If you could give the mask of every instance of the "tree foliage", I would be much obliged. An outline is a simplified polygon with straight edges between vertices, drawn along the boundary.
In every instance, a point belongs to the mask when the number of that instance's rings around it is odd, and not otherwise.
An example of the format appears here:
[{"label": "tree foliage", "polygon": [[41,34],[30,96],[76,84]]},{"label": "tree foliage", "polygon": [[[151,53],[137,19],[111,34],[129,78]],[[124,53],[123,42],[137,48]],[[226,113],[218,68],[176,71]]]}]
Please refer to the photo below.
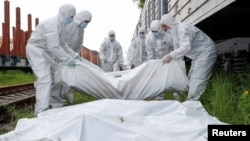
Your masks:
[{"label": "tree foliage", "polygon": [[133,2],[137,3],[137,7],[140,9],[144,9],[143,8],[145,1],[146,0],[133,0]]}]

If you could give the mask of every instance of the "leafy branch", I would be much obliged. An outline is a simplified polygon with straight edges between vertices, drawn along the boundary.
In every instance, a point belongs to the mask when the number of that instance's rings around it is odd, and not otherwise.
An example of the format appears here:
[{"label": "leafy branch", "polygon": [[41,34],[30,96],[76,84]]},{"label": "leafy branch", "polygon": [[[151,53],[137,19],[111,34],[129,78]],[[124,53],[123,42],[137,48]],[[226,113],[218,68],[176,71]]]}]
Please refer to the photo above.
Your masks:
[{"label": "leafy branch", "polygon": [[137,3],[137,7],[140,9],[144,9],[143,8],[145,1],[146,0],[133,0],[133,2]]}]

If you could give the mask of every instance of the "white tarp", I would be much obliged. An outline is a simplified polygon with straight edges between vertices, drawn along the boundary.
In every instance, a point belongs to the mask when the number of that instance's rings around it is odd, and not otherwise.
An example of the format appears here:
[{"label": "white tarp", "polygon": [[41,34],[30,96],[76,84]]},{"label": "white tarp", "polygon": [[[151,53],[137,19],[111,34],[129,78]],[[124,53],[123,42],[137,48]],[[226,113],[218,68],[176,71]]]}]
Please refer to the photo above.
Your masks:
[{"label": "white tarp", "polygon": [[170,91],[188,91],[188,79],[184,70],[181,66],[181,62],[177,60],[173,60],[168,64],[162,64],[162,60],[152,60],[145,63],[135,68],[136,69],[114,72],[106,73],[99,67],[89,62],[90,61],[83,60],[83,62],[79,62],[79,64],[74,67],[69,67],[65,65],[61,65],[57,71],[56,76],[57,82],[61,82],[73,87],[80,92],[88,94],[98,99],[108,98],[113,99],[119,99],[140,100],[154,97],[163,92]]},{"label": "white tarp", "polygon": [[0,136],[0,141],[207,141],[207,126],[210,124],[226,124],[211,116],[207,113],[199,101],[187,101],[182,103],[173,100],[157,101],[131,100],[107,99],[104,99],[61,108],[53,109],[40,113],[37,118],[29,118],[20,119],[17,124],[15,130]]},{"label": "white tarp", "polygon": [[73,68],[62,65],[56,74],[57,82],[65,83],[70,86],[75,88],[79,91],[93,96],[98,99],[103,99],[77,105],[48,110],[39,114],[37,118],[24,118],[19,120],[15,130],[0,136],[0,141],[164,141],[168,140],[173,141],[207,141],[207,126],[210,124],[226,124],[209,115],[199,101],[187,101],[182,103],[173,100],[157,101],[147,101],[141,100],[156,96],[160,93],[166,91],[187,91],[188,87],[188,80],[184,71],[179,62],[176,60],[171,61],[171,63],[163,65],[161,60],[154,60],[143,64],[135,69],[117,72],[105,73],[97,66],[85,60]]}]

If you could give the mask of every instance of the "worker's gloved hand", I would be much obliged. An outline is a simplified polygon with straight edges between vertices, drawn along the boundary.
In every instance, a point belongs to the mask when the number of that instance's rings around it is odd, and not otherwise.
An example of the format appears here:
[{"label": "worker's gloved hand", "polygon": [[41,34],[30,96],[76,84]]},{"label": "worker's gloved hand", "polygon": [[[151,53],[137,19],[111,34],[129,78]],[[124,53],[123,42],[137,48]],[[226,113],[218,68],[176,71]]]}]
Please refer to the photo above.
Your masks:
[{"label": "worker's gloved hand", "polygon": [[120,71],[123,71],[122,65],[119,65]]},{"label": "worker's gloved hand", "polygon": [[172,58],[170,54],[168,54],[164,56],[163,59],[163,64],[168,63],[172,60]]},{"label": "worker's gloved hand", "polygon": [[135,65],[133,63],[131,66],[131,69],[135,68]]},{"label": "worker's gloved hand", "polygon": [[82,61],[81,57],[78,55],[77,56],[72,59],[72,60],[67,63],[68,66],[71,67],[75,67],[76,62],[78,61]]},{"label": "worker's gloved hand", "polygon": [[66,64],[70,67],[75,67],[75,59],[73,59]]}]

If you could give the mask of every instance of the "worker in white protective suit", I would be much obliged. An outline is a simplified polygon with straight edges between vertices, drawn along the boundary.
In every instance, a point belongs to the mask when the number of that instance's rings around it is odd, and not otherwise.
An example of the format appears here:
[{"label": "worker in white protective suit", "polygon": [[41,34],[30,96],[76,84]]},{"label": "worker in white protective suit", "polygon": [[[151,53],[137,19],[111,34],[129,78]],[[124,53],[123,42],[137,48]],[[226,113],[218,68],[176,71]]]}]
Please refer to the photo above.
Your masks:
[{"label": "worker in white protective suit", "polygon": [[102,65],[102,69],[106,72],[122,71],[123,68],[122,67],[124,61],[123,56],[123,51],[122,47],[118,41],[116,40],[116,36],[114,31],[112,30],[111,29],[108,33],[108,38],[105,38],[101,44],[100,50],[99,52],[99,56],[101,60]]},{"label": "worker in white protective suit", "polygon": [[92,14],[87,10],[82,10],[76,14],[74,18],[74,22],[72,22],[68,27],[67,25],[66,36],[66,41],[69,47],[76,52],[80,54],[81,48],[83,44],[84,35],[84,31],[89,23],[91,22],[92,18]]},{"label": "worker in white protective suit", "polygon": [[62,103],[61,102],[57,91],[60,90],[59,85],[55,84],[54,81],[55,65],[59,62],[66,64],[69,66],[74,67],[76,61],[80,61],[79,57],[76,53],[66,46],[65,41],[65,34],[66,26],[72,22],[74,17],[76,13],[76,9],[74,5],[68,4],[63,4],[59,9],[58,15],[54,17],[48,19],[38,24],[35,29],[32,33],[27,43],[26,48],[26,56],[37,79],[34,85],[36,90],[35,95],[36,99],[35,110],[35,117],[39,113],[48,109],[52,108],[61,107],[57,105]]},{"label": "worker in white protective suit", "polygon": [[131,62],[131,57],[132,51],[131,47],[132,49],[132,44],[134,40],[136,37],[136,36],[135,34],[131,40],[130,44],[127,51],[126,57],[128,64],[127,65],[128,69],[132,69],[131,66],[132,65]]},{"label": "worker in white protective suit", "polygon": [[[164,56],[172,51],[173,51],[173,41],[170,35],[165,33],[162,29],[159,20],[153,20],[150,25],[150,31],[147,36],[146,42],[147,44],[147,48],[148,60],[162,59]],[[165,92],[164,92],[160,94],[154,99],[159,100],[164,100],[165,98]],[[175,93],[173,94],[176,100],[180,97],[178,93]]]},{"label": "worker in white protective suit", "polygon": [[217,58],[217,49],[213,40],[198,28],[190,24],[185,23],[181,22],[177,22],[174,17],[169,14],[164,14],[160,21],[162,28],[166,31],[171,30],[171,35],[174,41],[174,51],[172,51],[168,54],[163,57],[163,63],[167,63],[174,59],[179,58],[185,56],[191,59],[192,61],[188,76],[189,80],[189,88],[188,95],[186,100],[199,100],[201,96],[205,90],[212,73],[213,68]]},{"label": "worker in white protective suit", "polygon": [[166,54],[173,50],[173,42],[171,36],[169,36],[163,31],[161,27],[160,22],[159,20],[153,20],[150,25],[150,32],[148,33],[146,41],[147,45],[148,60],[162,59]]},{"label": "worker in white protective suit", "polygon": [[129,55],[130,59],[128,60],[130,60],[131,68],[132,69],[140,65],[148,60],[146,48],[146,47],[145,30],[142,28],[140,28],[137,36],[132,42],[130,48],[130,57]]},{"label": "worker in white protective suit", "polygon": [[[66,42],[69,47],[74,51],[80,55],[81,51],[81,47],[83,46],[84,32],[84,30],[91,21],[92,17],[92,14],[87,10],[82,10],[76,14],[74,18],[74,22],[73,22],[66,27]],[[71,88],[65,84],[64,83],[62,89],[61,94],[63,99],[64,97],[71,105],[73,102],[73,92]]]}]

